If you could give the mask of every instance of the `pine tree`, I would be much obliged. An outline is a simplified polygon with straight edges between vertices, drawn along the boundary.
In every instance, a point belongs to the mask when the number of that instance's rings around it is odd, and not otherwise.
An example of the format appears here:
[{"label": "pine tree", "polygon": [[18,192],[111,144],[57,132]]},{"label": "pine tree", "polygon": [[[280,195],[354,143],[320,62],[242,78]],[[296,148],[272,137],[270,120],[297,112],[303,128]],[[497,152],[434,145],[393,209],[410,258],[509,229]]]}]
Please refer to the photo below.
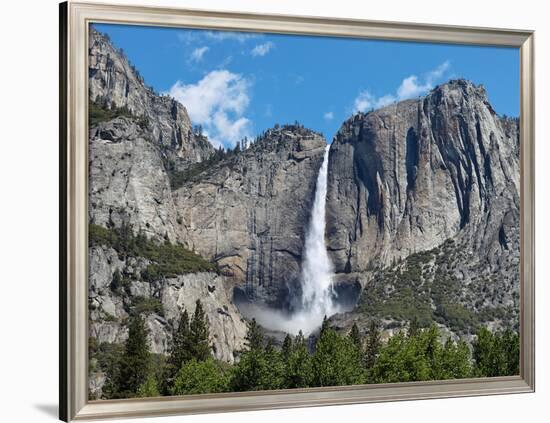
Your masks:
[{"label": "pine tree", "polygon": [[200,298],[196,302],[195,311],[189,326],[190,332],[190,340],[192,351],[192,357],[199,361],[204,361],[211,356],[211,347],[209,344],[209,326]]},{"label": "pine tree", "polygon": [[436,374],[434,378],[438,380],[465,378],[471,376],[472,369],[470,359],[470,351],[468,346],[463,340],[456,343],[449,337],[445,343],[438,361],[439,374]]},{"label": "pine tree", "polygon": [[281,350],[282,356],[285,361],[287,361],[293,349],[293,345],[291,335],[287,334],[284,339],[283,344]]},{"label": "pine tree", "polygon": [[326,315],[323,318],[322,325],[321,325],[319,337],[321,337],[323,333],[324,332],[328,329],[330,328],[328,319]]},{"label": "pine tree", "polygon": [[515,333],[510,329],[504,331],[501,337],[502,341],[501,343],[503,351],[505,358],[504,375],[514,376],[515,375],[519,375],[519,366],[520,348],[519,335]]},{"label": "pine tree", "polygon": [[312,365],[313,373],[313,381],[316,386],[336,386],[357,384],[363,382],[364,378],[363,370],[361,366],[361,357],[355,346],[348,337],[343,337],[337,334],[335,330],[326,326],[321,332],[317,343]]},{"label": "pine tree", "polygon": [[474,370],[476,376],[483,377],[490,377],[510,375],[515,375],[519,374],[519,336],[508,329],[502,333],[491,333],[487,328],[482,328],[477,332],[477,337],[473,344],[473,358],[475,363]]},{"label": "pine tree", "polygon": [[191,343],[191,335],[189,317],[185,308],[181,314],[178,326],[173,336],[173,341],[167,365],[167,374],[166,378],[169,385],[183,364],[193,358],[193,351]]},{"label": "pine tree", "polygon": [[302,388],[311,386],[312,380],[312,361],[302,332],[301,330],[295,339],[291,354],[287,360],[286,365],[284,379],[284,388]]},{"label": "pine tree", "polygon": [[116,378],[115,385],[116,393],[118,398],[127,398],[136,396],[140,388],[148,379],[150,372],[150,358],[148,336],[148,332],[143,319],[140,315],[131,316],[128,339],[125,344],[124,352],[121,358],[119,371]]},{"label": "pine tree", "polygon": [[377,323],[373,320],[369,324],[368,336],[366,341],[366,345],[364,357],[364,364],[367,369],[371,369],[374,365],[380,351],[381,345],[381,335],[380,330]]},{"label": "pine tree", "polygon": [[349,338],[356,347],[359,352],[362,352],[362,342],[358,327],[356,323],[354,323],[351,329],[349,334]]},{"label": "pine tree", "polygon": [[274,348],[273,342],[270,338],[265,348],[264,354],[266,365],[266,372],[263,384],[263,389],[279,389],[283,387],[283,384],[285,368],[284,364],[282,360],[281,353]]},{"label": "pine tree", "polygon": [[239,362],[235,367],[230,382],[231,390],[236,391],[263,390],[270,383],[267,379],[269,372],[269,368],[264,347],[264,337],[262,329],[253,318],[248,324],[248,330],[245,338],[246,342],[246,350],[241,354]]},{"label": "pine tree", "polygon": [[257,323],[255,319],[252,319],[248,325],[248,329],[247,334],[245,338],[247,347],[250,351],[259,350],[263,349],[264,341],[263,331]]}]

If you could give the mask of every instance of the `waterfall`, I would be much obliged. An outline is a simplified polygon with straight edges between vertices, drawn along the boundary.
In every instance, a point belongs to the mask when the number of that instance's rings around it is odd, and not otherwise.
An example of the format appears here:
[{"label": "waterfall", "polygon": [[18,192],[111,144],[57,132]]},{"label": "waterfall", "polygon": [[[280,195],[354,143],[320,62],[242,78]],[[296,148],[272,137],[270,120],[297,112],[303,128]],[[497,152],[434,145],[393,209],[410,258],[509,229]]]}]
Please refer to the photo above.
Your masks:
[{"label": "waterfall", "polygon": [[314,201],[309,224],[306,235],[301,274],[302,297],[297,309],[290,315],[278,310],[260,307],[253,304],[242,304],[239,308],[243,313],[253,317],[263,326],[297,335],[300,330],[307,336],[319,328],[325,315],[329,317],[341,310],[334,302],[334,294],[332,282],[332,265],[326,249],[325,238],[326,219],[325,212],[327,188],[329,149],[331,145],[327,145],[317,179]]},{"label": "waterfall", "polygon": [[304,257],[302,268],[302,312],[309,314],[310,318],[320,322],[325,315],[330,316],[337,311],[333,302],[332,265],[326,249],[325,239],[326,217],[325,207],[326,203],[328,171],[328,162],[330,145],[326,145],[323,161],[316,182],[316,188],[310,223],[306,235]]}]

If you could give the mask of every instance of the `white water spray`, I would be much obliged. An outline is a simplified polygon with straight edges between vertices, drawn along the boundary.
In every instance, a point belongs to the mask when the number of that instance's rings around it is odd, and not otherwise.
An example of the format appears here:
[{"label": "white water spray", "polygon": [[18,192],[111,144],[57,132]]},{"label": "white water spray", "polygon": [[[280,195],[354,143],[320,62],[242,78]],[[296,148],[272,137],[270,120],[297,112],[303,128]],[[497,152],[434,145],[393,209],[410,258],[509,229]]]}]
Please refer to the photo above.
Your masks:
[{"label": "white water spray", "polygon": [[333,293],[332,275],[333,271],[331,262],[326,249],[325,239],[326,217],[325,209],[326,203],[328,171],[329,145],[327,145],[324,155],[323,162],[317,178],[314,202],[309,227],[306,235],[304,259],[302,270],[302,312],[309,314],[311,319],[320,322],[324,316],[330,316],[338,312],[333,302],[334,292]]},{"label": "white water spray", "polygon": [[327,145],[317,179],[315,194],[311,217],[306,235],[301,280],[302,284],[302,300],[299,309],[291,314],[286,314],[280,310],[268,309],[252,304],[243,304],[238,307],[244,314],[253,317],[264,327],[289,333],[296,334],[301,330],[307,336],[321,326],[324,316],[329,317],[341,311],[334,301],[335,294],[333,289],[332,272],[332,265],[326,249],[325,239],[326,217],[325,213],[327,188],[329,149],[331,145]]}]

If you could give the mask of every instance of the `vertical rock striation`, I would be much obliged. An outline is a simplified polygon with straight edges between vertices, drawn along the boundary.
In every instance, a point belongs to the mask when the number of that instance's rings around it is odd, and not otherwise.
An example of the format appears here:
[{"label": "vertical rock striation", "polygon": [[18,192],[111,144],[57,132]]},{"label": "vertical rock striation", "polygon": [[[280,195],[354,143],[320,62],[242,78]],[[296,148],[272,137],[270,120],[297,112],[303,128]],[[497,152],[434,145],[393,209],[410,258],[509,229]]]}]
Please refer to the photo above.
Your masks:
[{"label": "vertical rock striation", "polygon": [[390,263],[392,259],[405,257],[414,252],[428,250],[461,233],[471,235],[477,251],[487,252],[501,226],[505,234],[516,230],[519,213],[519,141],[517,121],[500,118],[490,106],[484,89],[463,80],[456,80],[437,87],[424,98],[404,101],[367,114],[357,114],[344,123],[331,147],[327,212],[329,246],[338,272],[363,271],[372,263]]},{"label": "vertical rock striation", "polygon": [[436,88],[423,98],[405,101],[365,114],[357,114],[344,123],[332,144],[329,167],[329,189],[327,203],[327,227],[328,247],[339,278],[347,279],[345,274],[358,276],[366,288],[358,309],[365,316],[408,320],[420,307],[426,319],[433,318],[446,325],[474,329],[474,322],[493,322],[506,325],[517,323],[519,283],[519,176],[519,120],[499,117],[490,105],[484,88],[463,80],[453,80]]},{"label": "vertical rock striation", "polygon": [[315,187],[315,181],[322,162],[326,142],[321,135],[297,125],[289,125],[268,130],[264,137],[242,152],[216,165],[184,184],[174,195],[176,207],[182,218],[183,229],[187,235],[186,244],[204,256],[216,261],[242,294],[240,298],[285,308],[293,307],[292,300],[299,300],[302,253],[307,225],[310,216]]}]

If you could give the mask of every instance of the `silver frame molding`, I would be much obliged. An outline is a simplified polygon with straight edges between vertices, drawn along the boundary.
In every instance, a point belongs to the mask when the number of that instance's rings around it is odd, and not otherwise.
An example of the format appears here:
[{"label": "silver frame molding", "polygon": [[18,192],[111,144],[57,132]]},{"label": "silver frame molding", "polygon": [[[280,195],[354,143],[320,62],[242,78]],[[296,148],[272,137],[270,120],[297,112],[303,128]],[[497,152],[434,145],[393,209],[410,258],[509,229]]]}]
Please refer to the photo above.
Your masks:
[{"label": "silver frame molding", "polygon": [[[293,16],[249,14],[164,8],[67,2],[60,5],[60,419],[64,421],[129,417],[207,413],[422,399],[534,392],[534,171],[534,31],[527,31],[385,22]],[[88,106],[88,25],[95,22],[282,33],[413,41],[517,47],[521,53],[521,100],[520,119],[521,141],[521,255],[520,330],[521,328],[520,376],[456,380],[256,392],[197,395],[148,399],[88,401],[87,366],[88,321],[87,310],[88,272],[87,268],[88,136],[87,120]]]}]

